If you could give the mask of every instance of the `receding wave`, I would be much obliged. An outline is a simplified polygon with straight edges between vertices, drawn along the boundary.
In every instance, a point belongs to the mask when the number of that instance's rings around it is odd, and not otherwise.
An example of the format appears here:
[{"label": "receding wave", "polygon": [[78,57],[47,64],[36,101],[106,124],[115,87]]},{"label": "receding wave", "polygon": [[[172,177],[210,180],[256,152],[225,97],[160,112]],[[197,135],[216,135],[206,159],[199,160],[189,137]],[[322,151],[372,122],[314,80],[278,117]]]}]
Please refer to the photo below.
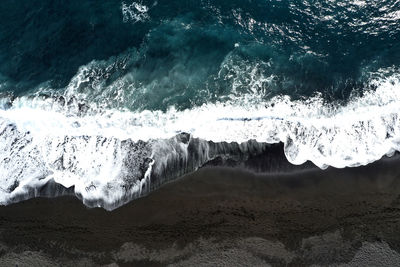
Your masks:
[{"label": "receding wave", "polygon": [[[283,152],[290,164],[273,164],[260,169],[254,168],[255,171],[290,171],[309,161],[322,169],[331,166],[339,168],[365,165],[400,150],[400,81],[398,76],[393,75],[388,78],[376,78],[370,81],[374,88],[360,96],[354,96],[346,104],[326,103],[320,96],[294,101],[286,96],[279,96],[266,101],[248,93],[240,97],[232,96],[228,101],[211,103],[183,110],[177,110],[171,107],[166,111],[132,111],[121,109],[106,109],[67,94],[58,96],[3,97],[1,101],[0,118],[0,177],[1,185],[0,202],[5,204],[41,194],[39,189],[51,182],[69,188],[89,206],[100,206],[111,209],[150,192],[166,182],[177,178],[202,166],[218,161],[244,166],[249,158],[256,157],[277,149],[283,142]],[[70,191],[54,190],[54,194],[62,194]]]}]

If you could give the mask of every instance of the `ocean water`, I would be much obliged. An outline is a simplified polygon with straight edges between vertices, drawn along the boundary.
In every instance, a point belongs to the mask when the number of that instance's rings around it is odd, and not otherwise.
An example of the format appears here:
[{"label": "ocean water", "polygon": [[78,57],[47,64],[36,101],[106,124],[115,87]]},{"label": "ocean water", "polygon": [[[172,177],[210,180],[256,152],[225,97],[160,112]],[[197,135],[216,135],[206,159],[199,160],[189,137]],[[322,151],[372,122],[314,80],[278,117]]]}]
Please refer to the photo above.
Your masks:
[{"label": "ocean water", "polygon": [[[41,195],[43,187],[51,182],[69,188],[88,205],[113,209],[150,192],[165,183],[215,160],[240,163],[271,150],[276,143],[283,143],[284,154],[289,162],[295,166],[310,162],[323,169],[330,166],[340,168],[365,165],[400,151],[400,1],[373,0],[369,1],[253,0],[209,0],[95,1],[91,0],[67,1],[40,0],[24,1],[3,0],[0,6],[0,204],[6,204]],[[266,169],[281,171],[272,161],[265,161]],[[45,193],[56,197],[60,190]]]}]

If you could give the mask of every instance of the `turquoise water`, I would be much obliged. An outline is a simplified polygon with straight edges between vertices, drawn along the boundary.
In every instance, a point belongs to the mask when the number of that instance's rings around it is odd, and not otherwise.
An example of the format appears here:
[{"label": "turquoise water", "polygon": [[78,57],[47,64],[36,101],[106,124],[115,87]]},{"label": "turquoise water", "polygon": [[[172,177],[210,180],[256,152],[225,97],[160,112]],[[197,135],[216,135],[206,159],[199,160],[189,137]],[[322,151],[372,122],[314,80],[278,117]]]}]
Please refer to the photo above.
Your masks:
[{"label": "turquoise water", "polygon": [[[136,110],[141,109],[164,110],[173,105],[182,109],[221,99],[229,95],[260,94],[266,99],[282,94],[297,98],[308,97],[320,92],[327,101],[347,100],[350,95],[370,88],[369,77],[381,71],[396,72],[400,64],[399,19],[400,2],[396,1],[223,1],[79,1],[18,1],[4,0],[0,10],[0,75],[2,83],[1,90],[16,95],[31,94],[40,89],[49,88],[55,92],[62,92],[82,66],[89,66],[86,75],[88,81],[80,85],[79,91],[86,92],[89,100],[103,101],[111,105]],[[115,97],[122,92],[124,99]]]}]

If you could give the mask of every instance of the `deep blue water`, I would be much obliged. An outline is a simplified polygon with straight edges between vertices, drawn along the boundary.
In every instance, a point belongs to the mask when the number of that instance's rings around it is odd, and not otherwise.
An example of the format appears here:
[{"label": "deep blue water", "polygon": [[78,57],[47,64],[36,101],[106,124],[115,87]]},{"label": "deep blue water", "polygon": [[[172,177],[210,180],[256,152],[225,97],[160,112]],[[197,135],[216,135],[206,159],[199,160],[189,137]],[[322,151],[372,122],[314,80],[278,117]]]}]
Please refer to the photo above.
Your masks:
[{"label": "deep blue water", "polygon": [[221,99],[230,94],[258,93],[267,98],[280,94],[289,95],[295,99],[311,96],[319,91],[327,101],[348,99],[351,93],[360,92],[370,88],[369,81],[372,75],[389,75],[400,67],[400,1],[301,1],[231,0],[127,1],[113,0],[103,1],[85,0],[75,1],[39,0],[25,1],[3,0],[0,9],[0,82],[2,91],[20,95],[31,93],[44,87],[54,91],[63,91],[80,68],[94,61],[90,66],[90,81],[80,85],[80,90],[86,92],[95,99],[101,90],[107,91],[108,101],[115,101],[116,88],[111,88],[118,78],[123,81],[119,89],[126,92],[127,98],[115,105],[137,109],[165,109],[173,104],[180,109]]}]

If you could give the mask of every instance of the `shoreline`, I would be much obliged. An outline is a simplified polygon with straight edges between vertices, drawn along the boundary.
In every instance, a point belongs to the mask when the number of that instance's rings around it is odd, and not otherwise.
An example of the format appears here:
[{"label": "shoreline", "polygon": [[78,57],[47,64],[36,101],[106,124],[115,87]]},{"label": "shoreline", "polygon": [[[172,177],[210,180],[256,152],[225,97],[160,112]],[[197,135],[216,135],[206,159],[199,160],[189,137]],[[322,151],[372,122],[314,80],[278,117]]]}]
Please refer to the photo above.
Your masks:
[{"label": "shoreline", "polygon": [[288,174],[261,175],[238,169],[223,167],[206,167],[164,185],[157,190],[142,198],[134,200],[123,206],[112,211],[107,211],[101,208],[87,208],[76,197],[36,198],[0,207],[0,263],[24,266],[24,261],[40,260],[42,265],[60,264],[64,266],[97,266],[103,264],[118,266],[142,265],[149,266],[212,264],[229,254],[234,262],[253,265],[294,266],[352,263],[360,253],[365,256],[372,255],[377,259],[383,250],[389,261],[400,260],[400,172],[399,157],[386,158],[366,166],[346,169],[304,170]]},{"label": "shoreline", "polygon": [[[108,198],[113,192],[103,187],[103,192],[96,198],[88,198],[81,188],[76,188],[75,184],[67,188],[60,182],[56,182],[53,178],[38,181],[38,183],[26,184],[22,188],[14,187],[10,189],[12,196],[7,199],[7,205],[38,197],[47,197],[74,196],[90,208],[100,207],[110,211],[118,208],[136,199],[147,196],[165,185],[195,172],[200,169],[212,167],[242,170],[252,173],[258,173],[262,175],[277,175],[295,173],[302,170],[315,169],[320,169],[309,161],[299,165],[295,165],[289,162],[284,152],[284,146],[282,142],[270,144],[250,140],[241,144],[221,142],[217,143],[196,138],[189,138],[187,134],[182,133],[174,137],[173,143],[188,145],[187,150],[172,156],[161,153],[159,157],[166,156],[166,163],[163,159],[153,160],[161,164],[152,164],[150,168],[148,158],[139,160],[140,170],[140,175],[126,176],[125,180],[123,196],[115,199]],[[132,166],[128,168],[129,172],[136,174],[135,159],[130,159],[127,164]],[[203,150],[202,142],[209,148]],[[203,155],[210,154],[214,155],[209,158]],[[128,191],[133,187],[137,189],[133,191]],[[181,148],[174,147],[172,150]]]}]

